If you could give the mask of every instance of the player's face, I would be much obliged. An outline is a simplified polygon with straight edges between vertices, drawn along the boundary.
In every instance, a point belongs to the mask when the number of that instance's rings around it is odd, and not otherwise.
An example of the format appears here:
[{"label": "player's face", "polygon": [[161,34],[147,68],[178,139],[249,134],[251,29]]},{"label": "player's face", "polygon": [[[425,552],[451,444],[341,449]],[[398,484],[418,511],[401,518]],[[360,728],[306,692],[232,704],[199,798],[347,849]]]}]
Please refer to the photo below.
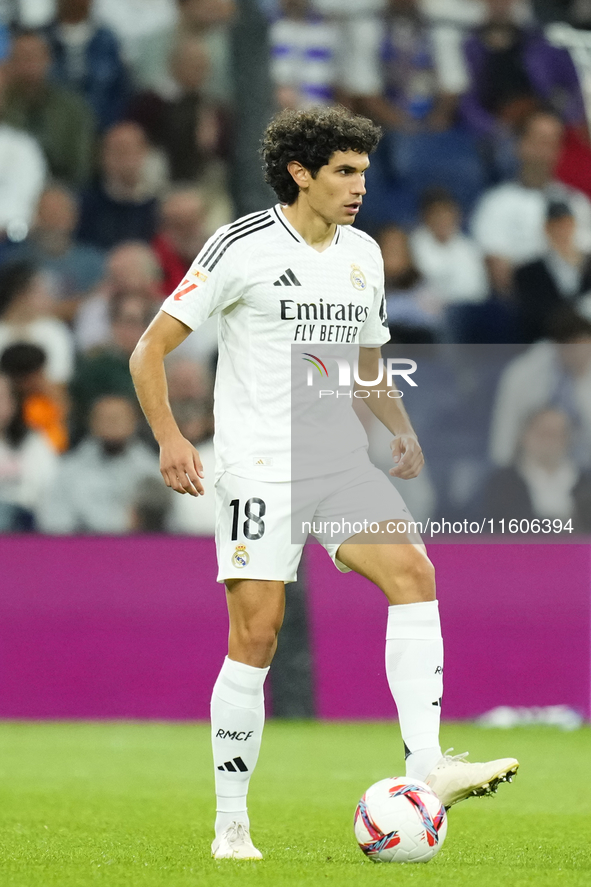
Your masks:
[{"label": "player's face", "polygon": [[334,153],[327,164],[321,167],[315,178],[309,178],[309,186],[307,190],[307,196],[310,207],[322,217],[329,224],[347,225],[354,222],[362,203],[363,196],[366,192],[365,183],[365,172],[369,165],[368,155],[350,151]]}]

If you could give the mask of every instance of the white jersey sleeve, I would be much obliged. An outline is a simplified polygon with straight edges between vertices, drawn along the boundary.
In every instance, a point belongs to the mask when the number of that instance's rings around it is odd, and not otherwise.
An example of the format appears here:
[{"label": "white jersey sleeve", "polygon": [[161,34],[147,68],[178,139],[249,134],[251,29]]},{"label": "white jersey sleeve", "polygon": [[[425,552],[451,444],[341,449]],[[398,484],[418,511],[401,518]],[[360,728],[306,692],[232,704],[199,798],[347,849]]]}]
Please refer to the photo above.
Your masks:
[{"label": "white jersey sleeve", "polygon": [[390,341],[390,335],[388,323],[386,305],[383,261],[380,252],[378,256],[379,266],[379,285],[376,289],[374,299],[367,318],[360,332],[359,343],[362,347],[378,347]]},{"label": "white jersey sleeve", "polygon": [[243,262],[237,261],[236,251],[228,252],[227,247],[232,241],[231,226],[223,226],[207,242],[195,260],[184,278],[174,291],[163,303],[162,310],[195,330],[209,318],[235,303],[240,299],[244,289],[244,275],[241,271]]}]

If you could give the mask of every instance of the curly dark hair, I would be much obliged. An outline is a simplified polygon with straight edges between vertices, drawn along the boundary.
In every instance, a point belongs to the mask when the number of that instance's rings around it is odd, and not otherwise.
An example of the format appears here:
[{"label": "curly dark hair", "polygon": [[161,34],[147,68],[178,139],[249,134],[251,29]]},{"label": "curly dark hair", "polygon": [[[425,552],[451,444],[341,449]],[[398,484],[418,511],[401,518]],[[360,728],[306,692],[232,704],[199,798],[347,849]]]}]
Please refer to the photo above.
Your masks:
[{"label": "curly dark hair", "polygon": [[315,177],[321,167],[327,164],[335,152],[352,150],[361,154],[374,152],[383,131],[366,117],[356,115],[340,106],[326,108],[320,107],[303,110],[284,110],[274,117],[267,128],[262,141],[261,152],[264,162],[265,180],[274,190],[281,203],[292,205],[298,197],[299,189],[287,168],[288,162],[298,161]]}]

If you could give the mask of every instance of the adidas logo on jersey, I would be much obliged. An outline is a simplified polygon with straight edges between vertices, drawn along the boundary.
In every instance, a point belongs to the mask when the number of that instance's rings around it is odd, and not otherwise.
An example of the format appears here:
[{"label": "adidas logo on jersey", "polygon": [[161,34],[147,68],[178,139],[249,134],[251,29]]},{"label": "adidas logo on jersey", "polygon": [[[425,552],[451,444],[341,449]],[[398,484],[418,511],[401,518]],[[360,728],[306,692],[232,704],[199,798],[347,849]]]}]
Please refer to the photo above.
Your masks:
[{"label": "adidas logo on jersey", "polygon": [[279,279],[274,282],[274,286],[301,286],[301,284],[297,278],[292,270],[288,268],[280,277]]},{"label": "adidas logo on jersey", "polygon": [[235,772],[239,771],[245,773],[243,772],[248,772],[248,769],[241,757],[237,757],[230,761],[226,762],[222,765],[216,768],[221,771]]}]

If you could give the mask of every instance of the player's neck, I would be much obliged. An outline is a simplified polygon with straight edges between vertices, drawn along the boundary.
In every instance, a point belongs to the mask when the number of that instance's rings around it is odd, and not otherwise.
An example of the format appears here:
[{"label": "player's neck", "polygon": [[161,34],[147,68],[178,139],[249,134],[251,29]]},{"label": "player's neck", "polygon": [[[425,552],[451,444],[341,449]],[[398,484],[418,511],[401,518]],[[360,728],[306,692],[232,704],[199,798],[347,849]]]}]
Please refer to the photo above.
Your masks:
[{"label": "player's neck", "polygon": [[308,245],[319,252],[326,250],[332,243],[335,235],[336,223],[329,223],[307,204],[302,199],[298,199],[294,204],[282,207],[281,210],[292,226],[300,235]]}]

